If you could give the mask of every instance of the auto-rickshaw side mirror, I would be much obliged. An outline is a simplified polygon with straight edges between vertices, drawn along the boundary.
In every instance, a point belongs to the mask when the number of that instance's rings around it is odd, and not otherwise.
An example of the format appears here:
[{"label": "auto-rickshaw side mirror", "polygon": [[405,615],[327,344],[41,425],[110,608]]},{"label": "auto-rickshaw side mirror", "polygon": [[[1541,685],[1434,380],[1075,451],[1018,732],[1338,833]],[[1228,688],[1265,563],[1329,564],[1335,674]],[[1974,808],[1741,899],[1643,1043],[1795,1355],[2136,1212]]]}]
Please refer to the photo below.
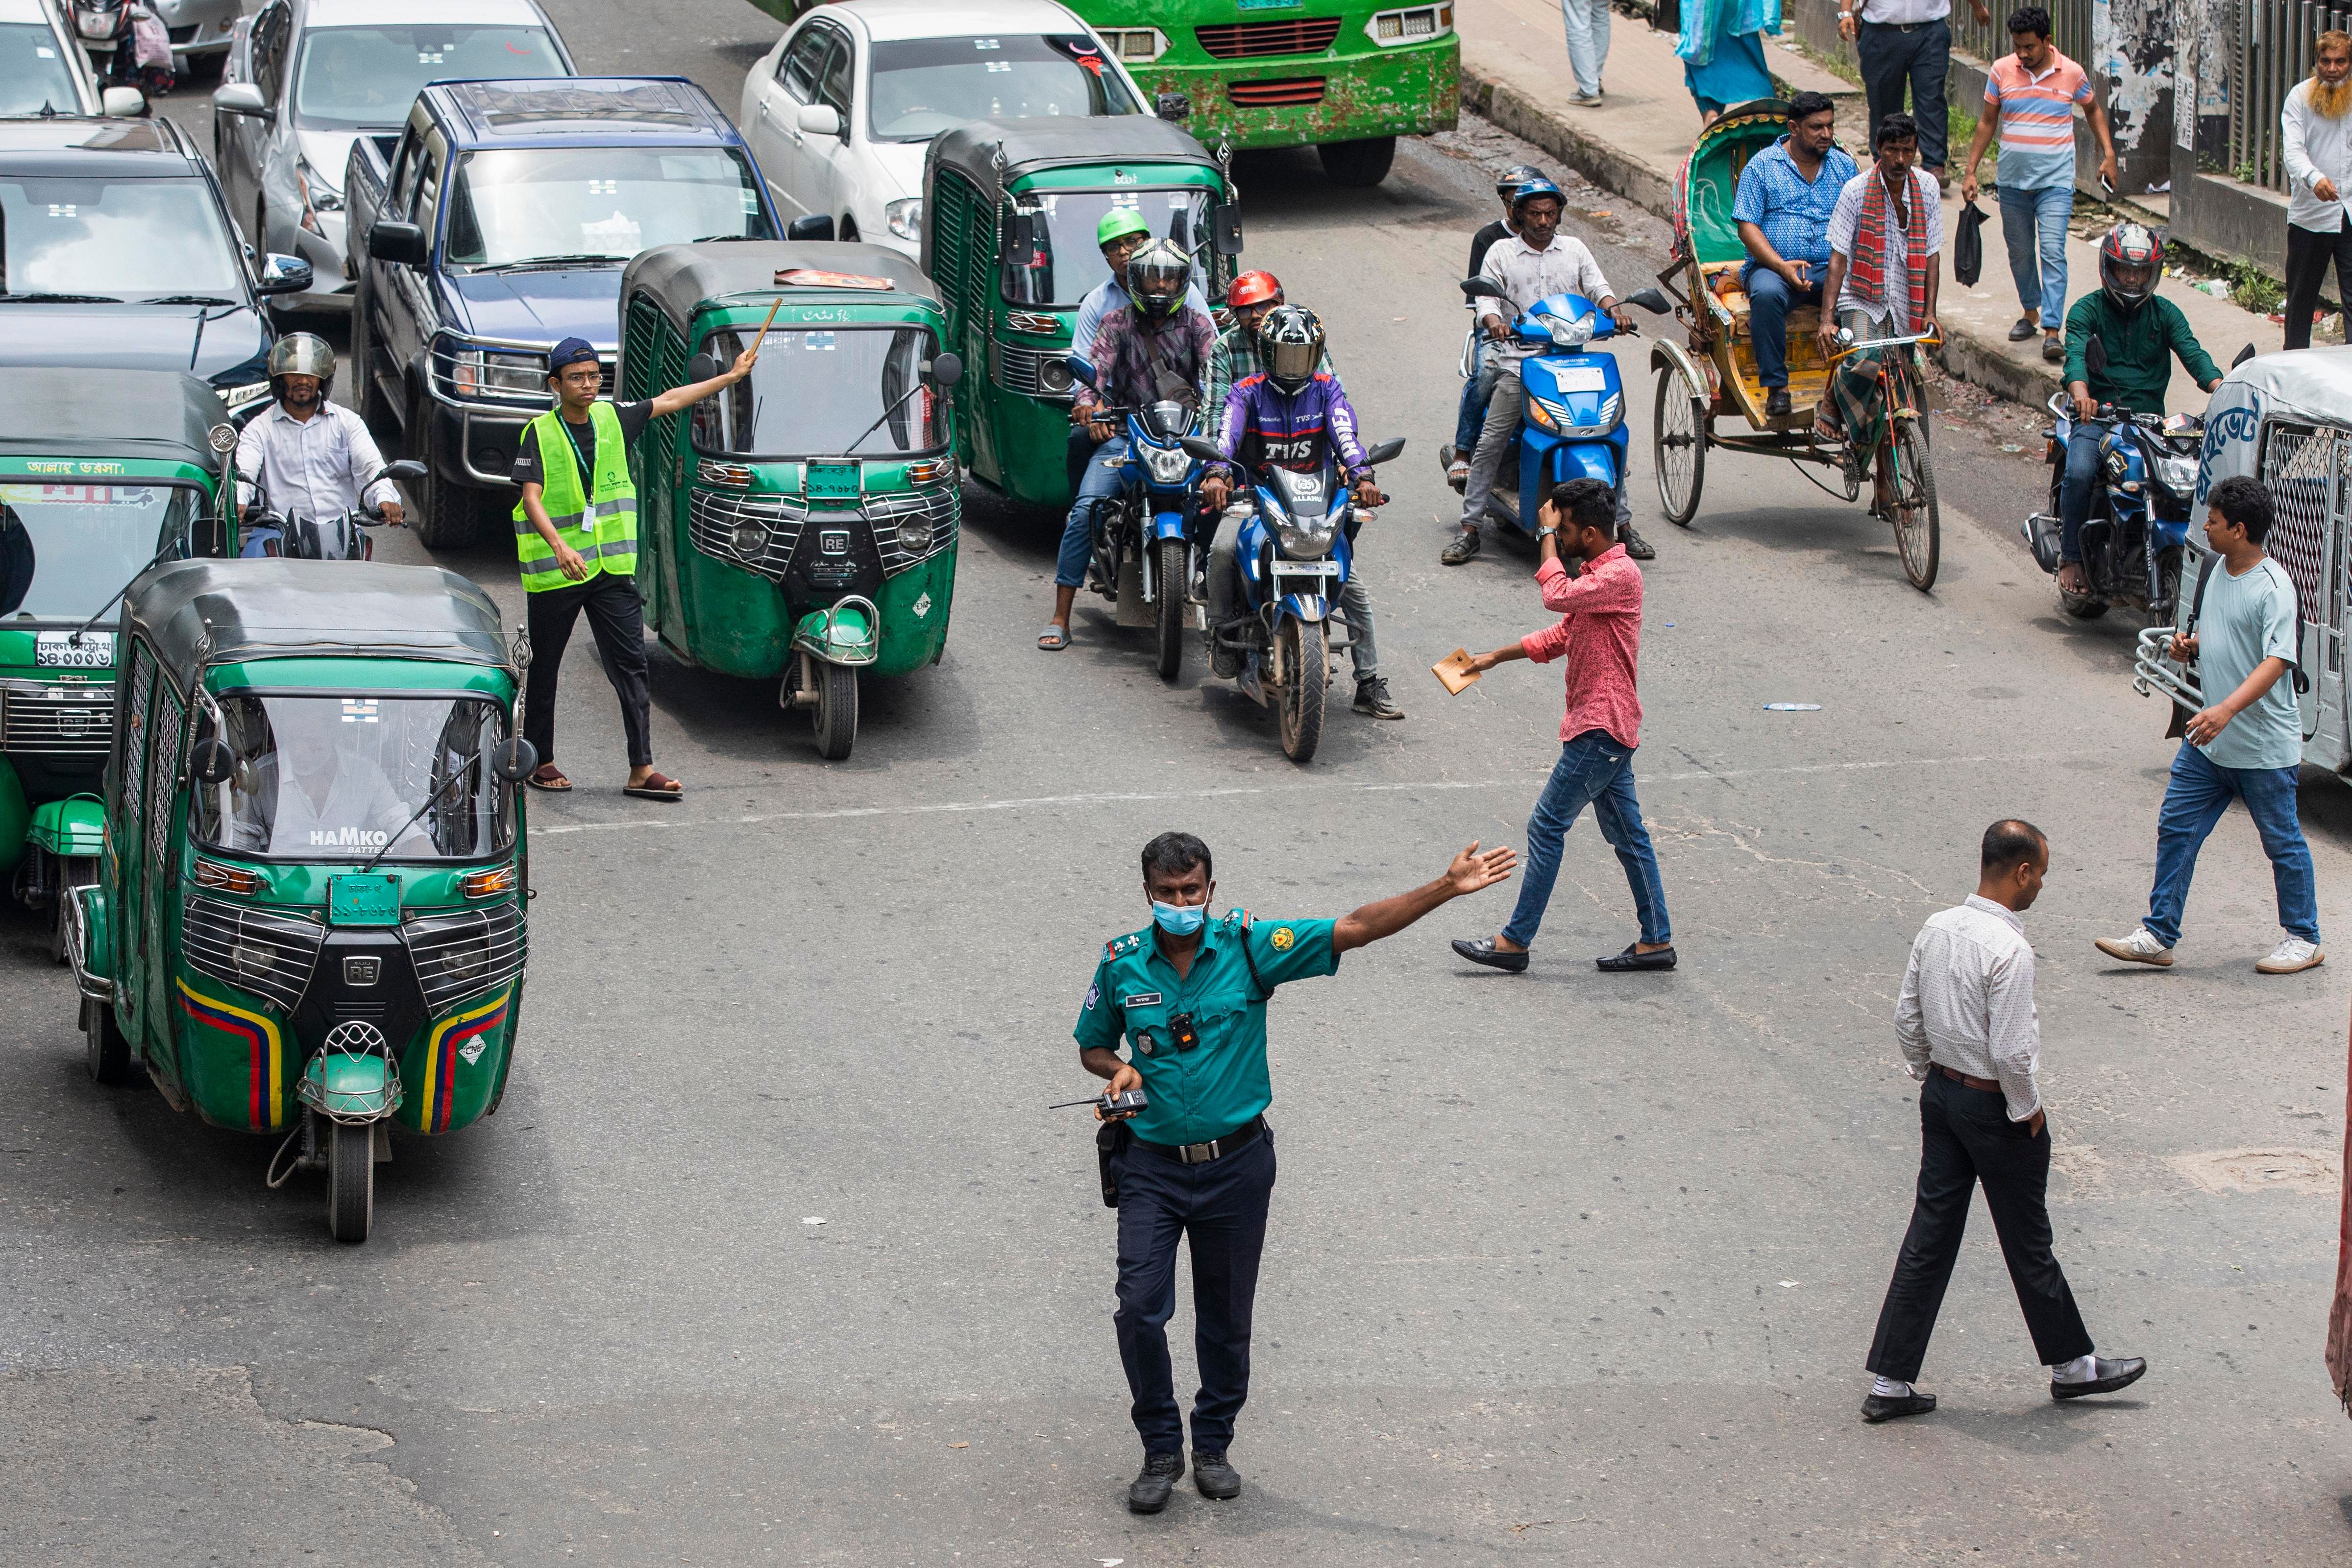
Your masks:
[{"label": "auto-rickshaw side mirror", "polygon": [[1080,355],[1069,355],[1064,361],[1074,379],[1091,388],[1098,386],[1094,365],[1089,359]]},{"label": "auto-rickshaw side mirror", "polygon": [[961,380],[963,373],[963,364],[960,356],[950,351],[938,354],[922,364],[921,372],[925,378],[942,388],[954,387]]},{"label": "auto-rickshaw side mirror", "polygon": [[1402,455],[1405,447],[1405,438],[1398,437],[1381,442],[1367,450],[1364,460],[1367,465],[1377,466],[1392,461]]},{"label": "auto-rickshaw side mirror", "polygon": [[1181,438],[1179,444],[1181,449],[1190,455],[1205,462],[1225,462],[1224,455],[1213,442],[1196,435],[1187,435]]},{"label": "auto-rickshaw side mirror", "polygon": [[207,736],[197,740],[191,749],[190,765],[192,776],[199,782],[208,787],[217,786],[229,780],[237,766],[235,752],[226,743],[216,737]]},{"label": "auto-rickshaw side mirror", "polygon": [[1214,248],[1219,255],[1227,256],[1239,256],[1244,247],[1240,211],[1236,203],[1225,202],[1217,204],[1212,210],[1210,215]]},{"label": "auto-rickshaw side mirror", "polygon": [[520,782],[538,768],[538,758],[535,747],[525,738],[514,737],[498,744],[491,752],[491,766],[499,778],[509,784]]},{"label": "auto-rickshaw side mirror", "polygon": [[2233,371],[2250,360],[2257,357],[2257,350],[2252,343],[2247,342],[2232,361],[2230,369]]},{"label": "auto-rickshaw side mirror", "polygon": [[1031,213],[1016,211],[1011,214],[1007,225],[1005,247],[1006,265],[1025,268],[1037,267],[1035,216]]},{"label": "auto-rickshaw side mirror", "polygon": [[1672,309],[1671,305],[1658,288],[1652,287],[1643,288],[1626,297],[1626,303],[1638,306],[1655,314],[1666,314]]},{"label": "auto-rickshaw side mirror", "polygon": [[1482,297],[1503,298],[1506,292],[1499,281],[1483,274],[1477,277],[1462,280],[1459,287],[1465,298],[1475,298]]},{"label": "auto-rickshaw side mirror", "polygon": [[695,355],[688,362],[686,372],[688,384],[697,384],[715,378],[721,373],[723,368],[716,356],[706,351]]},{"label": "auto-rickshaw side mirror", "polygon": [[793,220],[787,225],[786,240],[797,242],[832,242],[835,236],[834,219],[829,214],[811,214]]},{"label": "auto-rickshaw side mirror", "polygon": [[2085,365],[2092,373],[2104,373],[2109,366],[2109,359],[2101,335],[2094,333],[2088,339],[2085,352]]},{"label": "auto-rickshaw side mirror", "polygon": [[1175,92],[1160,92],[1154,96],[1154,112],[1157,117],[1171,123],[1181,124],[1189,120],[1192,106],[1190,95]]}]

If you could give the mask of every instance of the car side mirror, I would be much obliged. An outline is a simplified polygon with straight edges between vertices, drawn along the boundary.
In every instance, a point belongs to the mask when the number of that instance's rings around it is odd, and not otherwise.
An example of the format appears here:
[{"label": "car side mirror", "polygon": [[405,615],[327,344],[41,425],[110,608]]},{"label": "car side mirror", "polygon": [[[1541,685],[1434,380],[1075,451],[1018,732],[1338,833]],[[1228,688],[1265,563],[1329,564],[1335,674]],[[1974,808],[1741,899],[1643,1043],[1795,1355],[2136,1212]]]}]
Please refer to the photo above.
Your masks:
[{"label": "car side mirror", "polygon": [[1091,361],[1081,355],[1070,355],[1066,358],[1065,362],[1074,379],[1091,388],[1097,386],[1096,371]]},{"label": "car side mirror", "polygon": [[1231,256],[1241,254],[1244,247],[1244,234],[1238,204],[1232,202],[1218,203],[1212,210],[1210,217],[1215,251],[1221,256]]},{"label": "car side mirror", "polygon": [[941,352],[924,363],[921,370],[926,378],[940,388],[953,387],[961,380],[964,366],[960,356],[952,352]]},{"label": "car side mirror", "polygon": [[843,129],[841,116],[830,104],[802,105],[797,110],[796,122],[799,130],[804,133],[824,136],[840,136]]},{"label": "car side mirror", "polygon": [[722,366],[715,355],[706,351],[699,352],[691,358],[686,370],[687,384],[697,384],[715,378],[722,372]]},{"label": "car side mirror", "polygon": [[424,463],[412,459],[402,459],[390,464],[385,471],[385,476],[398,483],[414,487],[423,485],[428,476],[428,470]]},{"label": "car side mirror", "polygon": [[1405,438],[1398,437],[1381,442],[1366,452],[1364,460],[1367,465],[1377,466],[1391,462],[1401,455],[1406,446]]},{"label": "car side mirror", "polygon": [[835,237],[834,219],[830,214],[811,214],[792,221],[787,226],[786,240],[799,242],[832,242]]},{"label": "car side mirror", "polygon": [[215,787],[229,780],[235,771],[237,760],[235,752],[226,743],[215,737],[207,736],[196,741],[191,750],[190,764],[191,774],[199,782],[208,787]]},{"label": "car side mirror", "polygon": [[309,262],[298,256],[273,253],[266,256],[257,285],[257,291],[265,297],[306,292],[313,286],[313,269]]},{"label": "car side mirror", "polygon": [[423,229],[415,224],[379,218],[371,227],[366,237],[367,251],[371,259],[394,265],[424,267],[428,259],[428,248]]},{"label": "car side mirror", "polygon": [[1672,308],[1665,297],[1655,287],[1643,288],[1627,297],[1624,303],[1637,305],[1653,313],[1661,315],[1668,313]]},{"label": "car side mirror", "polygon": [[2249,361],[2257,357],[2257,350],[2252,343],[2247,342],[2231,362],[2230,370],[2233,371]]},{"label": "car side mirror", "polygon": [[112,118],[148,118],[152,111],[144,94],[137,89],[122,87],[110,87],[103,89],[101,96],[101,114]]},{"label": "car side mirror", "polygon": [[1225,462],[1224,455],[1213,441],[1195,435],[1187,435],[1180,438],[1180,445],[1185,453],[1204,462]]},{"label": "car side mirror", "polygon": [[1459,287],[1465,298],[1475,298],[1482,297],[1502,298],[1505,294],[1504,288],[1496,279],[1483,274],[1477,277],[1463,280]]},{"label": "car side mirror", "polygon": [[2108,369],[2109,360],[2101,335],[2094,333],[2088,339],[2085,352],[2085,365],[2092,373],[2103,373]]},{"label": "car side mirror", "polygon": [[1038,265],[1035,214],[1025,212],[1014,212],[1008,221],[1005,246],[1007,265],[1026,268]]},{"label": "car side mirror", "polygon": [[1157,117],[1171,123],[1181,124],[1188,120],[1192,112],[1192,100],[1189,95],[1176,92],[1160,92],[1154,96],[1154,112]]},{"label": "car side mirror", "polygon": [[539,763],[535,747],[525,738],[515,737],[499,743],[491,751],[491,765],[498,777],[510,784],[519,783],[537,769]]},{"label": "car side mirror", "polygon": [[211,97],[215,114],[257,118],[274,121],[275,115],[257,84],[241,82],[226,84],[216,89]]}]

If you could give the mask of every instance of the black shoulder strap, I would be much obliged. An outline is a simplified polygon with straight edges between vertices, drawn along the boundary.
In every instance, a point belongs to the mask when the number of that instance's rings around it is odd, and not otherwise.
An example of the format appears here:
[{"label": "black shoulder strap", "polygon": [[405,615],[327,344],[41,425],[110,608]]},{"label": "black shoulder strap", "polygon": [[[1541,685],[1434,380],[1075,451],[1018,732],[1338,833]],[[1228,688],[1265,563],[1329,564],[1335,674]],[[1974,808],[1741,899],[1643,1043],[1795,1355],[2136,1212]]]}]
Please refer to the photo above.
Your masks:
[{"label": "black shoulder strap", "polygon": [[1271,992],[1259,972],[1250,947],[1250,939],[1254,918],[1244,909],[1243,915],[1241,947],[1244,958],[1257,993],[1254,1000],[1261,1005],[1269,998]]}]

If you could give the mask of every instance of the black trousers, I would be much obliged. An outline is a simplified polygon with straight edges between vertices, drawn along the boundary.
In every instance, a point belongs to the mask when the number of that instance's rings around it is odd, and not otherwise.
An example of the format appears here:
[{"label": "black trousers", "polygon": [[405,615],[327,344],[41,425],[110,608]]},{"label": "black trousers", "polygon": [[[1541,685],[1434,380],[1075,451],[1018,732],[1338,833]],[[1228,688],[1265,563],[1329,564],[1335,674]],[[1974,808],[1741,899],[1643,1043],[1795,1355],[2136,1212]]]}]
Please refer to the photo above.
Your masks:
[{"label": "black trousers", "polygon": [[2331,261],[2335,270],[2339,304],[2352,303],[2352,222],[2339,218],[2339,226],[2334,234],[2288,225],[2285,262],[2284,348],[2292,350],[2310,347],[2313,317]]},{"label": "black trousers", "polygon": [[1196,1359],[1202,1380],[1191,1414],[1192,1446],[1198,1451],[1223,1452],[1230,1444],[1236,1417],[1247,1397],[1254,1301],[1276,1167],[1271,1129],[1246,1146],[1218,1160],[1189,1166],[1130,1145],[1119,1155],[1116,1333],[1132,1398],[1131,1416],[1148,1454],[1181,1453],[1185,1431],[1174,1393],[1166,1328],[1174,1309],[1174,1271],[1179,1240],[1189,1238],[1192,1270]]},{"label": "black trousers", "polygon": [[1947,78],[1950,55],[1950,28],[1948,20],[1939,19],[1906,29],[1895,25],[1860,21],[1856,46],[1860,73],[1864,79],[1871,137],[1885,115],[1905,110],[1905,87],[1910,89],[1910,112],[1917,124],[1918,164],[1932,171],[1945,168],[1948,155]]},{"label": "black trousers", "polygon": [[2001,1092],[1970,1089],[1932,1068],[1920,1097],[1923,1150],[1914,1212],[1882,1311],[1866,1368],[1878,1375],[1908,1383],[1916,1379],[1963,1238],[1973,1189],[1980,1181],[2012,1282],[2042,1364],[2053,1366],[2092,1353],[2093,1345],[2053,1249],[2045,1192],[2052,1148],[2047,1126],[2036,1136],[2009,1119]]},{"label": "black trousers", "polygon": [[585,581],[526,594],[526,619],[533,653],[526,681],[523,733],[543,764],[554,759],[554,709],[561,662],[578,617],[584,610],[602,664],[619,698],[631,768],[651,765],[648,660],[645,645],[642,604],[634,576],[600,572]]}]

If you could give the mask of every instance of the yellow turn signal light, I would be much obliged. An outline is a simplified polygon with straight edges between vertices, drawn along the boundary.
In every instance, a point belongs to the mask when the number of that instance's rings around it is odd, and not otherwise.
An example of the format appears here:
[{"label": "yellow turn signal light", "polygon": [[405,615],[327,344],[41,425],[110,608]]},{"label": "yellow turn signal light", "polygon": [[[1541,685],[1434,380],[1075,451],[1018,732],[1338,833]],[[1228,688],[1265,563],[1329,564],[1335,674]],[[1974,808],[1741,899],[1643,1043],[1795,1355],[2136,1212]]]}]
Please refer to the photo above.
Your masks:
[{"label": "yellow turn signal light", "polygon": [[195,862],[193,879],[197,885],[239,894],[248,894],[259,892],[263,884],[259,874],[248,869],[228,865],[200,857]]},{"label": "yellow turn signal light", "polygon": [[469,899],[486,898],[510,892],[517,886],[517,872],[514,866],[509,865],[493,870],[470,873],[461,878],[460,888],[463,895]]}]

